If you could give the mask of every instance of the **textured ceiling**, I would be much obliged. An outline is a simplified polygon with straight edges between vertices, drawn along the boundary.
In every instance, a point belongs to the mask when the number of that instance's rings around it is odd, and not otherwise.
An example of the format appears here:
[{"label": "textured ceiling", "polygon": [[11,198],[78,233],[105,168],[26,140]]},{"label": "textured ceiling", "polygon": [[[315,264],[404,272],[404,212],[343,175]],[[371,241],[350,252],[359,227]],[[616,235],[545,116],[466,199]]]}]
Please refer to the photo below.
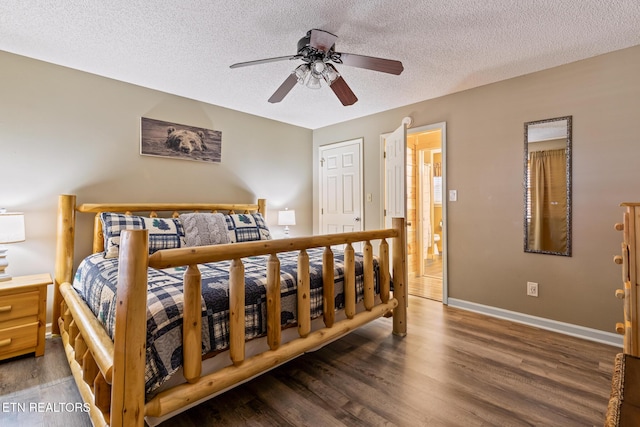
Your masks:
[{"label": "textured ceiling", "polygon": [[[0,4],[0,50],[18,54],[150,88],[313,129],[382,111],[640,44],[640,1],[636,0],[421,0],[314,0],[239,0],[235,1],[199,0],[3,0]],[[336,51],[395,59],[403,62],[405,71],[399,76],[339,65],[338,70],[360,100],[354,106],[343,107],[329,88],[314,90],[297,85],[280,104],[271,104],[266,101],[300,61],[285,61],[234,69],[228,68],[232,63],[295,54],[297,42],[312,27],[337,34]]]}]

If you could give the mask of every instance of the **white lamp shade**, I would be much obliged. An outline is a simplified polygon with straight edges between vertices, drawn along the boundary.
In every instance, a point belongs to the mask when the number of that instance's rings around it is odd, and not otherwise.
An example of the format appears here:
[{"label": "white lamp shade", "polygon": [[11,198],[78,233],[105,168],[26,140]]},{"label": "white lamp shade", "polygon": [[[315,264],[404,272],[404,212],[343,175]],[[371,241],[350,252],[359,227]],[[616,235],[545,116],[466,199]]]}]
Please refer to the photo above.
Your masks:
[{"label": "white lamp shade", "polygon": [[295,210],[284,210],[278,212],[278,225],[294,225],[296,224],[295,217]]},{"label": "white lamp shade", "polygon": [[8,212],[4,213],[0,213],[0,244],[20,242],[25,240],[25,233],[24,214],[20,212]]}]

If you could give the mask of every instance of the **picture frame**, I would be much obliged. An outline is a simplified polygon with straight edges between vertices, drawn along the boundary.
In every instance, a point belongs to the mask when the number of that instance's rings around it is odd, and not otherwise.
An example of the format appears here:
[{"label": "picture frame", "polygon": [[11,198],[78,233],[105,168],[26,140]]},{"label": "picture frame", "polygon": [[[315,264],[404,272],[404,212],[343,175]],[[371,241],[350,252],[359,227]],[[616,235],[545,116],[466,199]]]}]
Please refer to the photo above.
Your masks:
[{"label": "picture frame", "polygon": [[163,121],[149,118],[141,117],[141,130],[140,155],[216,163],[221,163],[221,144],[222,132],[220,131]]}]

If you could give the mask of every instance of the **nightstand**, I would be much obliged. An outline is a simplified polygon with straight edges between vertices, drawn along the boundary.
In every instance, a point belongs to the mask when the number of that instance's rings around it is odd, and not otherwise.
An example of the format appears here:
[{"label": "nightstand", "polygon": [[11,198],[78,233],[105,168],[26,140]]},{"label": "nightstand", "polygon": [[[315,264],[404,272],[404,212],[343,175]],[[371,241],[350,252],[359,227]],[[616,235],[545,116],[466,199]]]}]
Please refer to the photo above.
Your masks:
[{"label": "nightstand", "polygon": [[0,360],[2,360],[24,354],[34,352],[36,356],[43,356],[45,347],[46,311],[47,286],[53,282],[49,273],[33,275],[13,277],[10,281],[0,282]]}]

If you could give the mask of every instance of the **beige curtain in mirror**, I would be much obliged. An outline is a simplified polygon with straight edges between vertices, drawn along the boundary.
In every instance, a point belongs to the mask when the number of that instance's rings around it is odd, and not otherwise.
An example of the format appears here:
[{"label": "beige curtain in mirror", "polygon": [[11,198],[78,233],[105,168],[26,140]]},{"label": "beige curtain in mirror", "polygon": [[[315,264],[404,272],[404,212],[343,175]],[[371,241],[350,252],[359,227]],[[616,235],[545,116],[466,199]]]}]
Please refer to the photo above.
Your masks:
[{"label": "beige curtain in mirror", "polygon": [[535,250],[557,252],[565,252],[567,248],[567,225],[566,214],[567,210],[566,157],[566,149],[561,149],[543,151],[534,151],[530,153],[530,178],[531,214],[529,230],[529,248]]}]

